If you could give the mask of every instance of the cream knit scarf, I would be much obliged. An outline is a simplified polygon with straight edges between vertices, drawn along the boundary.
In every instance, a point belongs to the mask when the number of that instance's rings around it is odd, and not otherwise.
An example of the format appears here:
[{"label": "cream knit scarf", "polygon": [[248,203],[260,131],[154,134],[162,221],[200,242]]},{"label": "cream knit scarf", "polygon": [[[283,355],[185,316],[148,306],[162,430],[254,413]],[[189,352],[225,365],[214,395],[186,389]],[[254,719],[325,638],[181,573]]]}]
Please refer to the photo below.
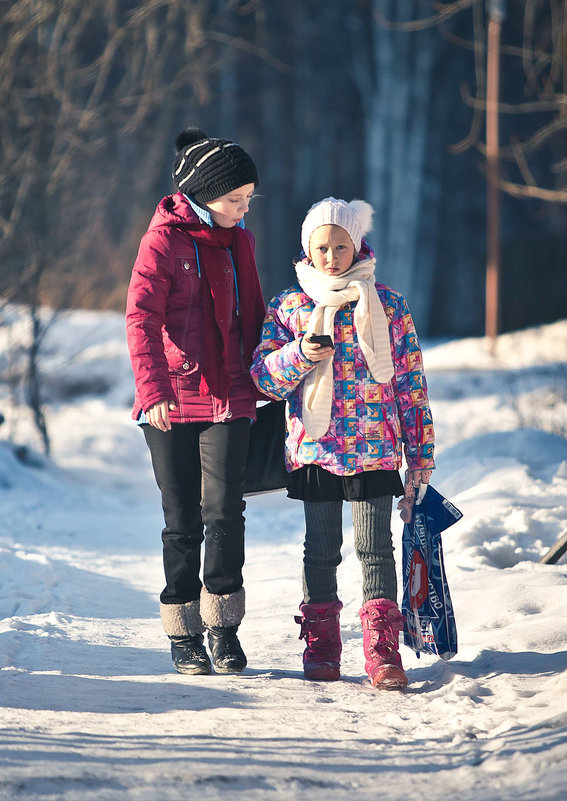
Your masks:
[{"label": "cream knit scarf", "polygon": [[[319,272],[304,259],[295,266],[299,283],[304,292],[315,301],[315,307],[309,320],[306,337],[313,333],[330,335],[333,339],[335,314],[340,306],[353,301],[357,301],[354,313],[354,320],[359,344],[371,374],[378,383],[387,383],[393,377],[394,371],[391,355],[389,330],[387,318],[375,288],[375,259],[371,258],[354,264],[347,272],[335,277]],[[333,358],[316,363],[316,367],[304,379],[302,418],[306,433],[313,439],[320,439],[329,429],[333,391]]]}]

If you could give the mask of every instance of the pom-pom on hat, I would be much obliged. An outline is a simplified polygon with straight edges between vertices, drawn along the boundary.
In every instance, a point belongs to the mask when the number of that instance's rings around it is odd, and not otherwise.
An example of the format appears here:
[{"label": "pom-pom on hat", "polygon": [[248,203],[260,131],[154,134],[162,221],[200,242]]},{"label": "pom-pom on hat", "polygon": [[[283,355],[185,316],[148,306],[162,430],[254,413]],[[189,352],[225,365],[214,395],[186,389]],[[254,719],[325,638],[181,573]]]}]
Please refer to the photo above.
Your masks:
[{"label": "pom-pom on hat", "polygon": [[172,173],[173,180],[178,190],[191,197],[200,204],[205,204],[248,183],[257,186],[259,182],[256,166],[251,157],[237,144],[226,139],[209,138],[201,129],[193,127],[180,132],[175,142],[177,152]]},{"label": "pom-pom on hat", "polygon": [[301,244],[305,253],[309,258],[309,244],[312,233],[318,227],[330,224],[339,226],[346,230],[354,245],[356,254],[360,251],[363,236],[372,229],[372,217],[374,210],[367,202],[360,200],[353,200],[348,203],[344,200],[328,197],[313,205],[309,210],[302,225],[301,234]]}]

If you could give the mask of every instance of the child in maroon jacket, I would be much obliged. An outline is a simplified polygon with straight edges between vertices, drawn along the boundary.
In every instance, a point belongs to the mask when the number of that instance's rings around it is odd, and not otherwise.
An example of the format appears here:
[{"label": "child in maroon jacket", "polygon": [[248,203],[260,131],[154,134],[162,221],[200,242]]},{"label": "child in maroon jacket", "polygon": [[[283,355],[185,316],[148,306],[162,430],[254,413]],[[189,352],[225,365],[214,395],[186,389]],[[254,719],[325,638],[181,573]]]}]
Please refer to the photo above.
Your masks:
[{"label": "child in maroon jacket", "polygon": [[[128,342],[136,388],[133,416],[141,424],[150,451],[155,477],[161,492],[165,524],[162,534],[166,586],[160,596],[161,619],[170,641],[174,666],[181,673],[210,674],[212,665],[204,644],[203,631],[207,629],[213,664],[218,673],[242,672],[247,663],[236,633],[244,613],[243,563],[244,559],[244,478],[250,423],[255,417],[257,393],[249,374],[252,353],[258,340],[264,313],[264,305],[255,262],[253,236],[244,228],[243,220],[259,178],[252,158],[235,142],[210,137],[195,127],[177,136],[173,176],[178,192],[161,200],[140,245],[129,288],[126,314]],[[201,543],[205,541],[203,583],[199,578]]]}]

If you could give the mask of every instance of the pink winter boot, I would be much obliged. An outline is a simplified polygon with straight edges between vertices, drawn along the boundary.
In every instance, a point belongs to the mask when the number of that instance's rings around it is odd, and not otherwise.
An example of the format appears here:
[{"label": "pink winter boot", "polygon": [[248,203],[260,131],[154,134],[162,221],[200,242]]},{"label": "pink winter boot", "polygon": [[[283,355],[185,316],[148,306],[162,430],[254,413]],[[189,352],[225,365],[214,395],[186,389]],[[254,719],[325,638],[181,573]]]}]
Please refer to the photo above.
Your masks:
[{"label": "pink winter boot", "polygon": [[303,655],[304,674],[306,679],[325,681],[335,681],[340,679],[340,658],[342,647],[340,636],[339,614],[343,604],[339,601],[324,603],[302,603],[299,608],[303,616],[295,616],[295,621],[301,625],[299,639],[305,639],[306,645]]},{"label": "pink winter boot", "polygon": [[381,689],[401,689],[407,686],[408,681],[403,669],[399,649],[399,634],[403,627],[405,618],[400,612],[396,603],[388,599],[381,598],[369,600],[364,604],[359,613],[363,629],[363,642],[364,654],[366,659],[365,668],[373,687]]}]

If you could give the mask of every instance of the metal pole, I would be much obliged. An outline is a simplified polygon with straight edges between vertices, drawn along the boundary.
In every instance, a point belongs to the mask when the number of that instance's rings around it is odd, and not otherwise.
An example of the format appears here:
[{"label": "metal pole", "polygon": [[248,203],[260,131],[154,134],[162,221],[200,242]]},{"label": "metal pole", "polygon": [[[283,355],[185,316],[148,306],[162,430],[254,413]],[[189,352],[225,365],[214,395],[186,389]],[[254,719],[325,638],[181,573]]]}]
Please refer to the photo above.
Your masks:
[{"label": "metal pole", "polygon": [[488,0],[488,15],[489,13],[487,54],[486,126],[487,192],[487,246],[486,281],[485,333],[489,343],[489,351],[493,356],[496,351],[496,338],[499,332],[500,303],[499,299],[500,279],[500,212],[499,173],[499,121],[498,114],[499,92],[499,53],[501,24],[504,17],[504,0]]}]

